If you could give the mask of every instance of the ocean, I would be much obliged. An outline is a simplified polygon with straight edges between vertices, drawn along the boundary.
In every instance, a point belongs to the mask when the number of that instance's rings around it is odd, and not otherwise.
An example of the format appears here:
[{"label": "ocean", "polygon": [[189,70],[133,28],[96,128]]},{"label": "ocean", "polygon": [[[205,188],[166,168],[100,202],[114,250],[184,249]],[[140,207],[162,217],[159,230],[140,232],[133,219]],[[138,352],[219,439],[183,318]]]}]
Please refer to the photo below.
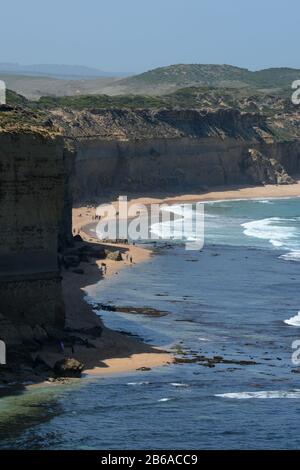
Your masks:
[{"label": "ocean", "polygon": [[148,262],[123,270],[113,279],[106,279],[87,289],[87,301],[126,307],[149,307],[168,313],[157,317],[125,313],[98,311],[107,326],[136,335],[148,343],[171,349],[181,361],[175,364],[152,370],[98,378],[85,377],[78,383],[72,385],[33,389],[25,393],[2,398],[0,402],[0,448],[31,449],[295,449],[300,447],[300,367],[292,361],[296,341],[300,339],[300,220],[299,199],[262,199],[254,200],[217,201],[205,204],[205,245],[201,251],[188,251],[179,243],[158,244],[154,255]]}]

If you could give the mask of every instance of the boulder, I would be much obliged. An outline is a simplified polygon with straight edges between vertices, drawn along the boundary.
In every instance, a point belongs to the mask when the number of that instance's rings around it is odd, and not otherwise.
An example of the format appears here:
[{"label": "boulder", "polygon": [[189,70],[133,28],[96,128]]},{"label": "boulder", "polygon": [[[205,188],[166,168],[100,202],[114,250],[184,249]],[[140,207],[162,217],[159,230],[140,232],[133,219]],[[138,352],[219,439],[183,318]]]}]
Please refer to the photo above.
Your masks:
[{"label": "boulder", "polygon": [[111,260],[118,261],[122,261],[122,256],[120,251],[118,250],[114,251],[110,251],[106,250],[106,258]]},{"label": "boulder", "polygon": [[80,377],[84,366],[82,363],[77,360],[73,358],[64,358],[64,359],[57,361],[54,366],[54,371],[57,376],[64,377]]}]

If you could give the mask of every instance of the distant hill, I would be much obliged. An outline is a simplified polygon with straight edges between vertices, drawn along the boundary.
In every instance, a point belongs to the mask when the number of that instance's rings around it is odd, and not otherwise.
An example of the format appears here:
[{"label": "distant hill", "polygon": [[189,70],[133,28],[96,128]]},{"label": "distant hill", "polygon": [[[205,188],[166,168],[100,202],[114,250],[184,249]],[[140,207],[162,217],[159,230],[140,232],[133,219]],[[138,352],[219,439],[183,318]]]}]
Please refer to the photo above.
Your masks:
[{"label": "distant hill", "polygon": [[229,65],[186,64],[178,64],[159,68],[115,82],[113,88],[120,93],[134,93],[163,94],[174,91],[181,88],[196,86],[229,87],[240,88],[244,87],[273,88],[291,87],[292,80],[300,79],[300,70],[289,68],[272,68],[259,71],[254,71]]},{"label": "distant hill", "polygon": [[28,104],[28,100],[23,96],[16,93],[15,92],[8,89],[6,91],[6,103],[9,105],[26,105]]},{"label": "distant hill", "polygon": [[[104,76],[95,77],[86,75],[85,79],[73,77],[71,81],[68,77],[44,76],[36,74],[32,76],[15,73],[2,72],[0,63],[0,79],[4,80],[8,88],[31,99],[38,99],[42,96],[56,97],[61,96],[100,95],[114,96],[127,95],[160,96],[173,93],[181,89],[195,87],[231,88],[236,91],[244,89],[263,90],[263,92],[278,93],[280,88],[290,93],[292,81],[300,79],[300,69],[284,68],[272,68],[258,71],[254,71],[229,65],[181,64],[157,68],[141,74],[124,78]],[[84,67],[57,66],[45,66],[44,71],[62,72],[61,67],[68,67],[63,71],[70,73],[95,73],[93,69],[88,69]],[[185,95],[184,100],[189,97]]]},{"label": "distant hill", "polygon": [[21,65],[17,63],[0,63],[0,72],[12,75],[15,74],[21,75],[42,76],[73,79],[83,78],[110,77],[124,77],[129,75],[128,73],[116,72],[105,72],[101,70],[84,66],[72,65],[43,64],[25,65]]},{"label": "distant hill", "polygon": [[90,95],[103,93],[103,89],[108,86],[110,86],[118,79],[114,77],[101,77],[94,79],[77,79],[79,80],[60,79],[53,77],[31,76],[15,74],[6,74],[0,72],[0,79],[5,81],[6,87],[30,99],[36,100],[42,96],[68,96],[88,94]]}]

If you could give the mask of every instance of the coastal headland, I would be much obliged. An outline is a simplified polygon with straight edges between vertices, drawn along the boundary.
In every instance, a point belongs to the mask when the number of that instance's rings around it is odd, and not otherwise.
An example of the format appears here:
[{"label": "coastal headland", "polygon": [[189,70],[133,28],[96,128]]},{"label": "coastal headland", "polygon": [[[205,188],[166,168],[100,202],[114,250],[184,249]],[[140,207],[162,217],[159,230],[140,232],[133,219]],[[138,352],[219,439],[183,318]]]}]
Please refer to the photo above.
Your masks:
[{"label": "coastal headland", "polygon": [[[39,382],[64,376],[65,368],[72,365],[77,373],[84,371],[99,373],[147,368],[172,362],[172,356],[130,336],[114,332],[105,327],[90,305],[85,302],[84,288],[97,282],[106,276],[116,277],[121,268],[134,269],[135,263],[146,262],[152,256],[152,252],[138,246],[99,243],[85,228],[94,221],[96,204],[114,200],[120,194],[127,194],[131,203],[148,204],[161,202],[168,203],[225,199],[283,197],[299,197],[300,154],[296,115],[292,110],[271,118],[260,113],[243,112],[237,109],[197,110],[193,109],[127,110],[99,110],[79,111],[62,109],[34,110],[30,107],[8,105],[0,109],[1,162],[3,170],[0,176],[1,188],[1,260],[0,283],[1,300],[0,323],[1,336],[7,345],[8,363],[0,368],[2,382]],[[284,138],[277,133],[283,126],[286,131]],[[63,364],[69,358],[76,363]]]}]

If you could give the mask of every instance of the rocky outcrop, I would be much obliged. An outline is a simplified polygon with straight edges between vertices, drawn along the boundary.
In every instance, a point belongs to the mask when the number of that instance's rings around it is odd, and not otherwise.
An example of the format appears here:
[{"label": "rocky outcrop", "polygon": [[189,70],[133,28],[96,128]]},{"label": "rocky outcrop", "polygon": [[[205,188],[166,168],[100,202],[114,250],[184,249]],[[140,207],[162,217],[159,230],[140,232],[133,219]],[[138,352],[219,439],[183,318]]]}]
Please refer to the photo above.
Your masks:
[{"label": "rocky outcrop", "polygon": [[291,184],[295,182],[293,178],[289,176],[284,167],[274,158],[270,158],[265,155],[256,149],[249,149],[248,154],[243,161],[245,174],[249,175],[249,176],[254,183],[261,184]]},{"label": "rocky outcrop", "polygon": [[56,362],[54,366],[54,370],[57,375],[57,376],[64,377],[80,377],[82,371],[84,366],[81,362],[73,358],[65,358]]},{"label": "rocky outcrop", "polygon": [[112,251],[106,250],[106,258],[110,260],[117,261],[122,261],[122,256],[120,251],[118,250]]}]

